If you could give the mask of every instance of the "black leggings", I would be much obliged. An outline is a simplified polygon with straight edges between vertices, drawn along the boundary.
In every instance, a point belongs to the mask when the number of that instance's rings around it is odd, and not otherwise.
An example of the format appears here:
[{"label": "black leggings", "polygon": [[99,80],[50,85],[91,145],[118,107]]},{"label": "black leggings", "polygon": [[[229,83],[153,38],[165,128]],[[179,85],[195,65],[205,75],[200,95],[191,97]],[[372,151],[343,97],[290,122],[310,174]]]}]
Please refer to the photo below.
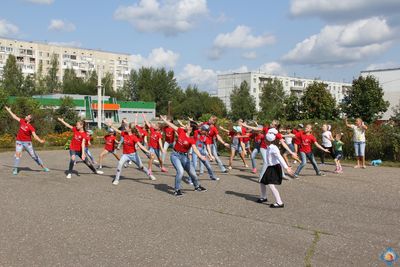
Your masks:
[{"label": "black leggings", "polygon": [[[329,147],[321,146],[324,148],[328,150],[329,150],[329,154],[332,158],[333,160],[335,157],[333,150],[333,147]],[[321,151],[320,157],[321,159],[321,163],[324,164],[325,162],[325,153],[327,152]]]},{"label": "black leggings", "polygon": [[[82,151],[71,151],[70,149],[70,156],[69,169],[69,173],[72,173],[75,162],[75,160],[72,160],[72,157],[74,154],[76,159],[76,155],[77,156],[82,159]],[[87,156],[83,161],[92,171],[93,173],[97,173],[97,172],[93,165],[89,162]]]}]

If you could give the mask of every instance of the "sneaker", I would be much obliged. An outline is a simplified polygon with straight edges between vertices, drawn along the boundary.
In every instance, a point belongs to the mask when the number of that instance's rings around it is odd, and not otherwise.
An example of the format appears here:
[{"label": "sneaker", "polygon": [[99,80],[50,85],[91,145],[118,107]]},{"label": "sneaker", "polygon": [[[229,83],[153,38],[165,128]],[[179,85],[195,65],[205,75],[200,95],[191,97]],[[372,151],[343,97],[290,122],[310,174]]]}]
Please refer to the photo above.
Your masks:
[{"label": "sneaker", "polygon": [[105,173],[104,172],[100,170],[97,170],[96,173],[97,174],[101,175]]},{"label": "sneaker", "polygon": [[98,168],[100,170],[103,168],[102,165],[99,165]]},{"label": "sneaker", "polygon": [[164,167],[163,168],[162,166],[161,171],[166,173],[167,172],[169,171]]},{"label": "sneaker", "polygon": [[12,171],[13,175],[17,175],[18,173],[18,169],[17,168],[13,168],[13,173]]},{"label": "sneaker", "polygon": [[194,191],[201,192],[205,192],[208,190],[200,185],[194,189],[196,190]]},{"label": "sneaker", "polygon": [[174,195],[174,196],[178,197],[182,197],[183,195],[182,191],[180,190],[175,190]]},{"label": "sneaker", "polygon": [[70,173],[68,173],[66,177],[67,179],[71,179],[72,178],[72,174]]},{"label": "sneaker", "polygon": [[231,170],[232,170],[232,167],[231,166],[227,166],[229,167],[226,169]]},{"label": "sneaker", "polygon": [[118,185],[119,183],[119,181],[117,180],[115,180],[111,183],[114,185]]},{"label": "sneaker", "polygon": [[284,208],[284,204],[282,203],[283,204],[273,203],[275,204],[270,204],[270,208]]},{"label": "sneaker", "polygon": [[157,179],[155,177],[150,170],[149,172],[148,170],[147,174],[150,180],[154,180],[153,181]]},{"label": "sneaker", "polygon": [[326,174],[322,172],[320,172],[316,175],[319,176],[326,176]]},{"label": "sneaker", "polygon": [[218,181],[221,179],[217,177],[211,177],[210,179],[214,181]]},{"label": "sneaker", "polygon": [[263,199],[265,198],[259,198],[259,200],[258,198],[256,202],[259,203],[263,203],[268,201],[267,198]]},{"label": "sneaker", "polygon": [[251,172],[251,173],[256,174],[257,173],[257,169],[255,168],[253,168]]},{"label": "sneaker", "polygon": [[299,176],[296,174],[294,174],[293,177],[295,179],[299,179]]},{"label": "sneaker", "polygon": [[133,162],[132,161],[128,161],[128,164],[131,165],[132,165]]},{"label": "sneaker", "polygon": [[126,168],[128,168],[128,163],[124,163],[123,167]]},{"label": "sneaker", "polygon": [[49,172],[50,171],[49,168],[45,167],[46,168],[43,168],[44,173],[45,172]]},{"label": "sneaker", "polygon": [[222,172],[225,173],[229,173],[229,171],[230,170],[226,169]]},{"label": "sneaker", "polygon": [[187,184],[193,185],[193,183],[190,177],[183,177],[184,182],[189,183]]},{"label": "sneaker", "polygon": [[245,168],[249,168],[249,167],[246,163],[244,166]]}]

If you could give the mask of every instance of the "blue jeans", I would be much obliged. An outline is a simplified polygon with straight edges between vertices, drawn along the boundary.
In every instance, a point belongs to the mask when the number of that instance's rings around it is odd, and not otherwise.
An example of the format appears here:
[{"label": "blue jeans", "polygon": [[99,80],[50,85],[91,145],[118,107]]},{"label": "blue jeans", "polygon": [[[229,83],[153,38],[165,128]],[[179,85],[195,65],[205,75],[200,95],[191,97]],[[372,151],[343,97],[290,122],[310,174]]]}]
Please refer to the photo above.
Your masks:
[{"label": "blue jeans", "polygon": [[252,152],[251,157],[252,168],[255,169],[256,167],[256,157],[258,153],[262,153],[261,152],[260,148],[256,148],[258,147],[254,148]]},{"label": "blue jeans", "polygon": [[173,148],[174,144],[175,143],[171,143],[165,142],[164,143],[163,147],[165,152],[162,154],[162,161],[165,162],[165,158],[167,153],[168,148]]},{"label": "blue jeans", "polygon": [[149,175],[148,170],[146,167],[144,167],[139,157],[136,151],[135,153],[129,154],[123,154],[119,161],[117,169],[117,172],[114,181],[119,181],[121,173],[121,171],[125,162],[129,161],[129,160],[134,162],[137,166],[138,168],[142,170],[148,175]]},{"label": "blue jeans", "polygon": [[85,147],[85,153],[89,160],[93,163],[95,163],[95,160],[93,156],[88,147]]},{"label": "blue jeans", "polygon": [[171,153],[170,160],[176,171],[175,182],[175,190],[180,190],[181,188],[181,182],[184,172],[185,171],[186,171],[192,180],[194,187],[196,188],[201,184],[199,184],[197,176],[189,158],[187,153],[180,153],[175,151]]},{"label": "blue jeans", "polygon": [[[206,157],[206,160],[204,161],[200,159],[199,158],[201,167],[200,168],[200,172],[202,172],[203,165],[204,166],[205,166],[211,179],[216,178],[209,161]],[[194,170],[196,170],[198,157],[196,153],[193,153],[192,155],[192,159]],[[205,147],[201,148],[198,148],[201,155],[206,156],[208,155]]]},{"label": "blue jeans", "polygon": [[321,173],[318,167],[313,154],[312,152],[308,153],[300,152],[301,163],[298,167],[295,173],[295,175],[299,175],[299,174],[306,164],[307,162],[307,158],[308,158],[317,174],[318,175]]},{"label": "blue jeans", "polygon": [[160,150],[161,149],[157,149],[155,148],[149,147],[149,152],[155,155],[157,155],[155,156],[159,159],[160,157],[160,153],[161,155]]},{"label": "blue jeans", "polygon": [[225,172],[226,170],[226,169],[224,165],[220,159],[218,155],[217,149],[217,145],[215,143],[210,145],[212,155],[214,156],[215,160],[217,163],[222,172]]},{"label": "blue jeans", "polygon": [[[23,151],[24,150],[26,150],[31,157],[39,166],[43,166],[43,163],[39,156],[36,153],[33,148],[32,143],[31,141],[24,142],[22,141],[16,141],[16,152],[19,153]],[[15,156],[15,160],[14,167],[17,168],[19,164],[20,158]]]},{"label": "blue jeans", "polygon": [[356,157],[361,157],[365,156],[365,151],[366,143],[364,142],[354,142],[354,146],[355,152]]}]

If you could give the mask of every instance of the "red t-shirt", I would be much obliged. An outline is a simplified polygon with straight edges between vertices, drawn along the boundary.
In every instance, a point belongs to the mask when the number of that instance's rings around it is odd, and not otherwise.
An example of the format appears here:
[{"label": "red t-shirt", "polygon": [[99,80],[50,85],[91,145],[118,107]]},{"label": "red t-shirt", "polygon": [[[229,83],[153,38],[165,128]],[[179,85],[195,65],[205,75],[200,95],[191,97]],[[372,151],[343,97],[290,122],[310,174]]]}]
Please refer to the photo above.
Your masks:
[{"label": "red t-shirt", "polygon": [[136,147],[135,149],[136,143],[140,142],[140,141],[136,135],[132,134],[130,135],[126,132],[121,132],[121,136],[124,138],[123,145],[123,154],[131,154],[136,152]]},{"label": "red t-shirt", "polygon": [[261,147],[261,145],[264,139],[264,143],[266,146],[265,140],[265,136],[264,134],[260,132],[260,133],[253,134],[254,138],[254,141],[257,147],[259,147],[257,146]]},{"label": "red t-shirt", "polygon": [[208,136],[207,140],[207,144],[212,144],[214,143],[214,139],[219,133],[217,127],[213,125],[210,125],[210,129],[207,138]]},{"label": "red t-shirt", "polygon": [[155,129],[151,127],[150,130],[149,147],[151,147],[155,149],[160,149],[159,140],[162,139],[162,135],[160,131],[156,131]]},{"label": "red t-shirt", "polygon": [[139,141],[142,142],[144,141],[144,137],[147,136],[148,136],[148,132],[142,127],[140,126],[136,126],[137,130],[138,129],[140,136],[137,136]]},{"label": "red t-shirt", "polygon": [[194,135],[196,142],[198,148],[204,148],[202,147],[206,146],[207,139],[207,135],[202,135],[199,130],[197,130]]},{"label": "red t-shirt", "polygon": [[195,139],[187,136],[186,133],[183,128],[178,128],[177,133],[178,133],[178,137],[175,145],[174,148],[175,151],[183,153],[187,153],[191,147],[192,145],[196,143]]},{"label": "red t-shirt", "polygon": [[70,145],[70,150],[75,151],[82,151],[82,142],[85,140],[86,143],[87,134],[86,132],[82,132],[80,131],[75,127],[72,128],[73,134],[73,136]]},{"label": "red t-shirt", "polygon": [[[268,146],[265,139],[266,138],[263,138],[261,144],[262,145],[259,147],[264,148],[266,149]],[[269,127],[265,127],[263,128],[264,136],[265,137],[265,136],[268,132],[270,128]],[[283,139],[283,137],[281,133],[279,133],[276,135],[276,139],[279,140]]]},{"label": "red t-shirt", "polygon": [[105,148],[104,146],[105,150],[106,150],[111,152],[115,150],[115,145],[116,137],[113,135],[107,135],[104,137],[105,141]]},{"label": "red t-shirt", "polygon": [[[304,131],[300,130],[300,131],[294,129],[292,132],[295,134],[294,140],[294,144],[299,145],[301,144],[301,140],[300,137],[303,133],[304,135]],[[297,132],[294,132],[295,131]]]},{"label": "red t-shirt", "polygon": [[312,152],[312,144],[313,144],[318,141],[316,139],[312,134],[298,133],[296,135],[296,140],[297,138],[300,142],[300,145],[299,152],[310,153]]},{"label": "red t-shirt", "polygon": [[16,140],[19,141],[26,142],[31,141],[31,136],[34,131],[35,133],[35,130],[33,126],[25,121],[25,119],[20,119],[20,127],[17,134]]},{"label": "red t-shirt", "polygon": [[169,142],[167,143],[172,144],[175,140],[175,132],[173,128],[169,127],[165,127],[163,130],[165,134],[165,142]]},{"label": "red t-shirt", "polygon": [[242,142],[245,143],[249,142],[251,138],[251,133],[247,132],[246,128],[244,127],[242,127],[242,135],[244,136],[248,136],[243,138],[242,137]]}]

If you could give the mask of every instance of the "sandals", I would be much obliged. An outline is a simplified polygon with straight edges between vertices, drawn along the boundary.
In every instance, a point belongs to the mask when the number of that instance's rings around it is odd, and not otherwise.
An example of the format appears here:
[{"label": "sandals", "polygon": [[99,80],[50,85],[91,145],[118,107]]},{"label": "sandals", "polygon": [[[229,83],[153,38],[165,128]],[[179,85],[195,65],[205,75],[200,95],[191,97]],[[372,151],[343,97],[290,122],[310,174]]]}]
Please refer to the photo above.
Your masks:
[{"label": "sandals", "polygon": [[275,204],[270,204],[270,208],[284,208],[284,204],[282,203],[283,204],[273,203]]}]

